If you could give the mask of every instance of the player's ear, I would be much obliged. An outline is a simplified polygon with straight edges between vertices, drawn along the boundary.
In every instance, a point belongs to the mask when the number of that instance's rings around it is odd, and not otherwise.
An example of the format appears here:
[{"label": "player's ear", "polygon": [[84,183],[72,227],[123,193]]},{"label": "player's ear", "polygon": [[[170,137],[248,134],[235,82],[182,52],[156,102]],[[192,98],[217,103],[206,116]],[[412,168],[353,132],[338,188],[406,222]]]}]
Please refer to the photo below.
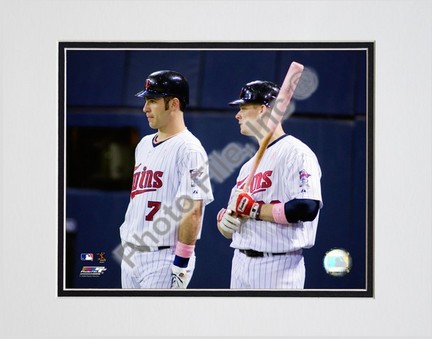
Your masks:
[{"label": "player's ear", "polygon": [[267,106],[266,106],[263,104],[259,106],[259,115],[261,116],[265,113],[267,112]]},{"label": "player's ear", "polygon": [[258,118],[265,124],[267,124],[268,120],[270,116],[271,112],[268,108],[268,107],[264,105],[260,105],[259,109],[259,113]]},{"label": "player's ear", "polygon": [[171,101],[172,103],[172,108],[176,110],[179,110],[180,108],[180,102],[178,98],[177,97],[173,97]]}]

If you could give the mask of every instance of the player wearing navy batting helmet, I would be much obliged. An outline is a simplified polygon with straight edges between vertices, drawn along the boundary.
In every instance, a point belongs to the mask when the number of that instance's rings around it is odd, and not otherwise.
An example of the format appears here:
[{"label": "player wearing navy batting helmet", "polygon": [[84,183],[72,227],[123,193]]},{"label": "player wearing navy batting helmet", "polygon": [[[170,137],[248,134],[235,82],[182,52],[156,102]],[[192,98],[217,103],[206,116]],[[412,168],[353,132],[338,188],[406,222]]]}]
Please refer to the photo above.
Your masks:
[{"label": "player wearing navy batting helmet", "polygon": [[137,146],[135,152],[135,162],[130,200],[123,223],[120,228],[120,235],[124,251],[121,266],[121,276],[122,288],[187,288],[195,268],[195,245],[201,234],[205,206],[214,200],[209,179],[207,155],[199,140],[187,129],[184,121],[183,112],[189,101],[189,85],[187,79],[180,73],[170,70],[161,70],[150,74],[145,80],[144,87],[136,96],[144,99],[143,111],[151,128],[157,130],[156,133],[144,136]]},{"label": "player wearing navy batting helmet", "polygon": [[[217,227],[223,236],[232,240],[230,247],[235,248],[232,263],[230,287],[234,289],[247,288],[262,288],[295,289],[304,288],[305,278],[305,268],[303,250],[312,247],[315,243],[319,214],[322,204],[320,180],[321,172],[317,157],[307,145],[293,136],[286,134],[280,123],[276,128],[251,181],[248,192],[243,192],[254,161],[254,157],[244,164],[240,170],[236,184],[232,189],[228,202],[228,207],[220,210],[217,217]],[[272,82],[257,80],[246,84],[241,90],[240,97],[228,104],[240,106],[235,117],[239,124],[241,134],[255,137],[259,143],[268,130],[266,128],[272,104],[278,95],[279,87]]]}]

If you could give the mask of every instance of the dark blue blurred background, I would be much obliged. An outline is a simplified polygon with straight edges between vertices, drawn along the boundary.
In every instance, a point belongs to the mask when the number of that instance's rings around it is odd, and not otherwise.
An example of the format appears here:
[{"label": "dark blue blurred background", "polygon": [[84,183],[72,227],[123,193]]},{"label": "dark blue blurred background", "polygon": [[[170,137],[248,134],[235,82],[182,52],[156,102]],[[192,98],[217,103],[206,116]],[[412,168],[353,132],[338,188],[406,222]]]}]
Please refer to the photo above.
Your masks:
[{"label": "dark blue blurred background", "polygon": [[[247,82],[254,80],[269,80],[281,84],[291,62],[296,61],[303,64],[308,72],[296,89],[302,89],[293,100],[294,114],[282,124],[286,132],[304,141],[317,154],[322,170],[322,191],[324,203],[319,222],[316,244],[313,248],[305,251],[306,273],[306,289],[366,289],[366,228],[365,224],[366,204],[366,66],[367,56],[365,50],[267,50],[263,49],[249,50],[113,50],[68,50],[66,56],[66,93],[67,159],[66,216],[69,227],[67,247],[67,287],[82,288],[120,288],[120,267],[111,252],[120,244],[118,228],[123,221],[129,198],[133,160],[133,148],[143,135],[152,133],[142,112],[143,101],[133,96],[142,89],[146,75],[156,70],[171,69],[183,73],[190,81],[190,103],[185,115],[187,126],[201,141],[208,154],[222,151],[230,142],[237,142],[243,146],[257,147],[255,141],[241,135],[234,117],[236,109],[228,106],[227,102],[237,98],[241,87]],[[240,167],[227,174],[225,180],[211,180],[215,201],[207,206],[201,238],[196,247],[197,265],[190,287],[208,289],[229,288],[232,251],[227,240],[217,232],[215,219],[219,209],[225,206]],[[352,271],[344,277],[331,277],[323,269],[323,258],[328,249],[342,247],[349,251],[353,259]],[[84,278],[79,276],[82,266],[89,264],[80,260],[80,253],[94,253],[96,262],[96,253],[105,253],[107,270],[100,278]]]}]

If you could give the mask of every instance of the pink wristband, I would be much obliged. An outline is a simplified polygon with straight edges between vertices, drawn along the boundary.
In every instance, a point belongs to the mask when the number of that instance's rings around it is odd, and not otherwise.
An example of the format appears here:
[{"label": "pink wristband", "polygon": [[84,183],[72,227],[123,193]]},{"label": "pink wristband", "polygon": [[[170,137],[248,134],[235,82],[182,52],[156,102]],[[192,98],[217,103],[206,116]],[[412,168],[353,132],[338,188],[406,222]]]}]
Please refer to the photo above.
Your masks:
[{"label": "pink wristband", "polygon": [[281,224],[287,224],[289,223],[285,215],[284,203],[277,203],[279,204],[274,204],[272,210],[272,215],[275,222]]},{"label": "pink wristband", "polygon": [[185,258],[190,258],[192,255],[194,251],[195,245],[189,245],[182,243],[179,241],[178,240],[175,251],[175,255]]}]

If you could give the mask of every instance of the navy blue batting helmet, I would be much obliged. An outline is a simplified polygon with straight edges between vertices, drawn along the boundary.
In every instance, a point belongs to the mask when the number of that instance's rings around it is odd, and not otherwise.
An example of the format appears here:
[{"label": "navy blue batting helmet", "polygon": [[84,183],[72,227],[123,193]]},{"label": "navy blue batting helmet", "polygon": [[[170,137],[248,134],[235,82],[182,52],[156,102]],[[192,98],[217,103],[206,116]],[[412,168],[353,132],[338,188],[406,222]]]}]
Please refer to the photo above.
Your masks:
[{"label": "navy blue batting helmet", "polygon": [[252,104],[263,104],[269,107],[272,102],[277,96],[279,92],[279,86],[272,82],[266,81],[257,80],[248,83],[241,89],[239,99],[229,102],[231,106],[251,103]]},{"label": "navy blue batting helmet", "polygon": [[162,70],[151,73],[146,79],[143,90],[134,95],[140,97],[148,98],[171,97],[176,97],[185,104],[189,104],[189,85],[187,79],[181,74],[177,72],[170,70]]}]

